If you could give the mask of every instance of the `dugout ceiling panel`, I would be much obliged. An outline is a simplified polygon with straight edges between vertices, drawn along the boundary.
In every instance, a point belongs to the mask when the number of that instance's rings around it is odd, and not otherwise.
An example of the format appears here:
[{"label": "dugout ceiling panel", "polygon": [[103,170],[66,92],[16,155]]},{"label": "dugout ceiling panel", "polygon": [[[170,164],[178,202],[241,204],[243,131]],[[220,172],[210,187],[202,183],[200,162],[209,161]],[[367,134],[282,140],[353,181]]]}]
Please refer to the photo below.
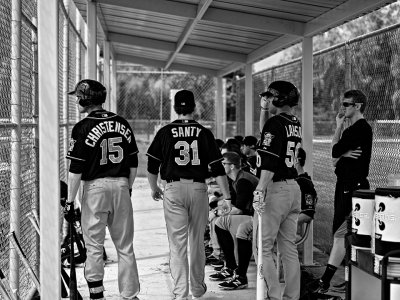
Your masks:
[{"label": "dugout ceiling panel", "polygon": [[[299,0],[288,1],[278,0],[120,0],[96,0],[98,19],[98,43],[101,48],[105,38],[111,42],[111,48],[118,60],[143,64],[163,68],[222,76],[236,70],[247,63],[253,63],[301,41],[304,36],[312,36],[396,1],[384,0]],[[73,0],[82,16],[86,21],[86,0]]]}]

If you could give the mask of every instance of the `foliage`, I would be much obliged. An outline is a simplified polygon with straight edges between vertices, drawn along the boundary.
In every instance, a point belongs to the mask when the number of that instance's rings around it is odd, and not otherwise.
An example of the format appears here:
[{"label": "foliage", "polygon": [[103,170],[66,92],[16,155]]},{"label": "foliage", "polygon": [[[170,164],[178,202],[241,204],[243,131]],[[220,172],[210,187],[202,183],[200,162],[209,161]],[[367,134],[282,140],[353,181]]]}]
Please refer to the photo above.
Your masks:
[{"label": "foliage", "polygon": [[[367,119],[372,121],[376,119],[400,119],[400,83],[399,76],[400,58],[398,48],[399,30],[395,29],[390,31],[351,42],[347,44],[329,51],[314,55],[314,113],[317,122],[324,120],[332,120],[332,116],[338,111],[341,97],[346,89],[352,88],[361,89],[366,93],[369,102],[365,114]],[[313,47],[316,52],[357,37],[389,26],[397,23],[400,10],[400,3],[394,3],[379,10],[330,30],[313,38]],[[300,57],[302,53],[301,44],[297,44],[286,51],[280,63]]]},{"label": "foliage", "polygon": [[196,102],[196,118],[204,120],[213,120],[215,94],[214,93],[214,83],[213,79],[205,75],[199,75],[181,72],[164,72],[154,68],[138,66],[126,65],[119,68],[118,77],[118,98],[117,103],[119,112],[128,119],[150,119],[169,120],[171,111],[170,93],[172,89],[178,90],[185,89],[191,90],[194,93]]}]

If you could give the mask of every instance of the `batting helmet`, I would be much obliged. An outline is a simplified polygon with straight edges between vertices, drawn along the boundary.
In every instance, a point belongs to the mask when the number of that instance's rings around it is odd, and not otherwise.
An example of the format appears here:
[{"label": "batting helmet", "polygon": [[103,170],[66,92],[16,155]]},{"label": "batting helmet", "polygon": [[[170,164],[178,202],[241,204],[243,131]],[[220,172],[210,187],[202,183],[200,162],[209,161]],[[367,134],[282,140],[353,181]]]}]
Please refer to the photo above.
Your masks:
[{"label": "batting helmet", "polygon": [[261,97],[266,96],[273,96],[274,98],[272,104],[277,107],[282,107],[288,105],[291,107],[295,106],[299,103],[300,96],[299,92],[296,86],[289,82],[285,81],[274,81],[268,86],[267,91],[260,94]]},{"label": "batting helmet", "polygon": [[87,79],[79,81],[76,85],[74,90],[68,93],[70,95],[74,95],[79,98],[79,103],[82,107],[93,105],[99,105],[105,102],[107,93],[106,88],[99,82],[95,80]]}]

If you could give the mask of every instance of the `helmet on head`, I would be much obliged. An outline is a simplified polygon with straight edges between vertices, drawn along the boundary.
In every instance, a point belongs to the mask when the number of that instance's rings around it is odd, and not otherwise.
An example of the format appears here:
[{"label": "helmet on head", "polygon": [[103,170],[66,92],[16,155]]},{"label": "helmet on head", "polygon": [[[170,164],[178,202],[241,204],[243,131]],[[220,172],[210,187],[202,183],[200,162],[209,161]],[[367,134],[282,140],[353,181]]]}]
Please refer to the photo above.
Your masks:
[{"label": "helmet on head", "polygon": [[274,98],[272,104],[277,107],[282,107],[286,105],[292,107],[297,105],[299,101],[300,97],[299,91],[296,86],[291,83],[287,81],[275,81],[270,84],[265,92],[259,94],[261,97],[266,96],[273,96]]},{"label": "helmet on head", "polygon": [[99,82],[95,80],[87,79],[79,81],[76,85],[74,90],[68,93],[70,95],[74,95],[79,98],[79,103],[82,107],[93,105],[100,105],[105,102],[107,93],[106,88]]}]

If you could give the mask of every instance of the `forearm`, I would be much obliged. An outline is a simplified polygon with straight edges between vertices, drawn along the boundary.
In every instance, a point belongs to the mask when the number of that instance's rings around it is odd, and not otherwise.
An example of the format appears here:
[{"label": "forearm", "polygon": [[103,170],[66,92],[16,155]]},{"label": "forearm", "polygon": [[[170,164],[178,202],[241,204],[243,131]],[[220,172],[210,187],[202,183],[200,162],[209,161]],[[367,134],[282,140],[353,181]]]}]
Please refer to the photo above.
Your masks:
[{"label": "forearm", "polygon": [[267,189],[268,184],[269,184],[273,177],[274,174],[275,173],[267,170],[261,170],[261,174],[260,177],[259,182],[256,188],[257,191],[261,191],[265,192]]},{"label": "forearm", "polygon": [[334,135],[332,139],[331,147],[332,145],[332,147],[337,144],[340,139],[342,131],[343,126],[340,126],[336,128]]},{"label": "forearm", "polygon": [[158,186],[157,182],[158,178],[158,174],[153,174],[149,172],[148,171],[147,175],[151,190],[154,191],[156,190]]},{"label": "forearm", "polygon": [[260,112],[260,116],[259,127],[260,133],[262,132],[264,125],[268,118],[268,110],[266,109],[261,108]]},{"label": "forearm", "polygon": [[130,168],[129,182],[128,183],[129,189],[132,189],[132,186],[135,180],[137,173],[137,168]]},{"label": "forearm", "polygon": [[69,172],[68,175],[68,198],[67,202],[71,203],[72,201],[73,203],[76,196],[80,186],[81,178],[82,174],[77,174]]},{"label": "forearm", "polygon": [[223,193],[224,198],[229,200],[231,197],[229,189],[228,181],[226,175],[222,175],[224,176],[218,176],[215,178],[217,183],[220,188],[222,193]]}]

